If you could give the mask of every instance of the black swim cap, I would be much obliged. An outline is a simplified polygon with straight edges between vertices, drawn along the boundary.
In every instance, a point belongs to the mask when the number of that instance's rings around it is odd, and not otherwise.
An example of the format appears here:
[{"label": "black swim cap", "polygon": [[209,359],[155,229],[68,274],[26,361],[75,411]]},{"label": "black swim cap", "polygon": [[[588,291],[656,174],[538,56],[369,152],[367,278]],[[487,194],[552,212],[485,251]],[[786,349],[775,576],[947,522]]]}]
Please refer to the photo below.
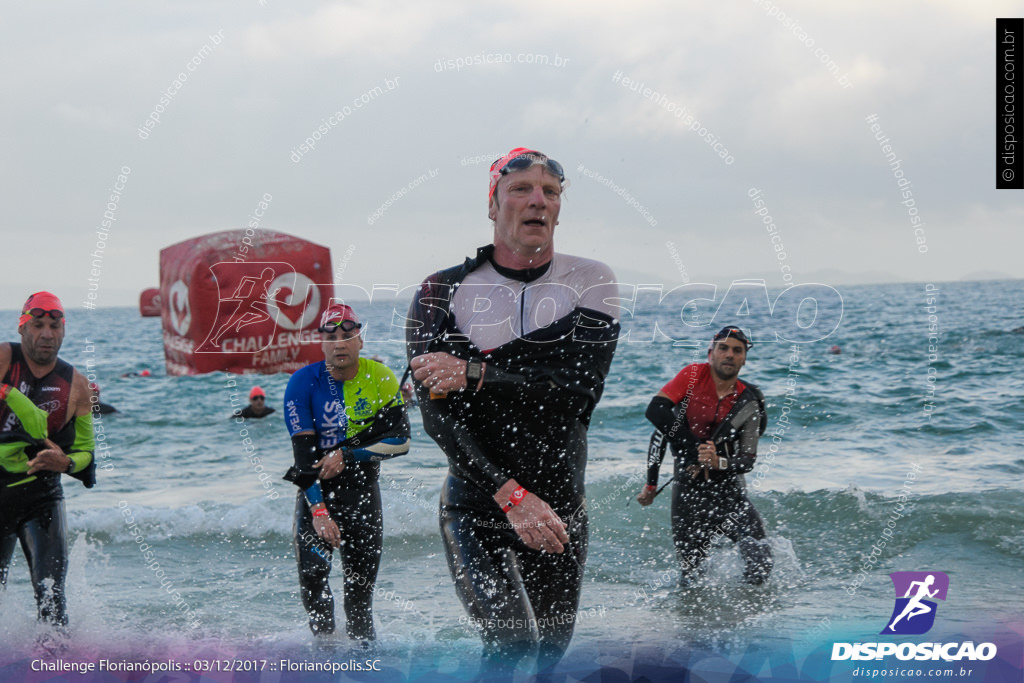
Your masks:
[{"label": "black swim cap", "polygon": [[741,342],[745,345],[747,352],[753,345],[740,328],[733,326],[726,326],[713,337],[712,343],[727,338],[733,338]]}]

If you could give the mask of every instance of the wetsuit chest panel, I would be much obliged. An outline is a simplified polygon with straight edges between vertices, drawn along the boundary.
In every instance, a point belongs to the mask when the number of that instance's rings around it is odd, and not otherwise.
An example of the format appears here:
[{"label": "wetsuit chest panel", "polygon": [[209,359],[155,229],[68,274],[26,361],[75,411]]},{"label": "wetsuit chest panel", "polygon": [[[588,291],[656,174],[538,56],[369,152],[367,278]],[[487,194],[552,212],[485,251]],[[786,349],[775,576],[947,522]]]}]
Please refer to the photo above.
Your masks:
[{"label": "wetsuit chest panel", "polygon": [[[42,378],[36,378],[25,361],[19,343],[11,342],[11,364],[3,379],[3,383],[13,385],[41,409],[48,413],[48,433],[55,436],[65,427],[74,371],[71,365],[59,359],[54,369]],[[6,405],[0,406],[0,432],[21,431],[22,427],[17,417]]]},{"label": "wetsuit chest panel", "polygon": [[397,397],[401,403],[398,381],[387,367],[375,361],[360,358],[358,374],[351,380],[340,382],[331,379],[324,362],[307,366],[293,374],[285,393],[285,416],[290,435],[305,431],[316,431],[320,449],[329,449],[349,437],[353,436],[369,426],[369,420],[382,408]]},{"label": "wetsuit chest panel", "polygon": [[693,434],[702,440],[710,438],[715,429],[726,417],[745,387],[738,379],[733,393],[719,399],[708,363],[695,363],[686,367],[661,389],[675,404],[684,401],[689,394],[686,411],[687,420]]},{"label": "wetsuit chest panel", "polygon": [[615,317],[619,310],[604,300],[617,296],[617,285],[613,284],[614,277],[610,269],[600,262],[556,253],[550,267],[543,275],[530,282],[518,281],[500,274],[489,261],[467,275],[452,296],[451,312],[456,326],[480,349],[491,350],[550,325],[566,317],[578,308],[589,308]]}]

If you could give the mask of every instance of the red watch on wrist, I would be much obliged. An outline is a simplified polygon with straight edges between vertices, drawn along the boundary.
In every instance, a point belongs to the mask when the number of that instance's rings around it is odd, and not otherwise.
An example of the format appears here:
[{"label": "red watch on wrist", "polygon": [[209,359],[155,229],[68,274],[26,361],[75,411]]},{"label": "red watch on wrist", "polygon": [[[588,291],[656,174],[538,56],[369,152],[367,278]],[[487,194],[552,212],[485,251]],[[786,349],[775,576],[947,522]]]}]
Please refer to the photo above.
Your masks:
[{"label": "red watch on wrist", "polygon": [[648,484],[649,485],[645,485],[644,490],[645,492],[649,492],[657,490],[657,486]]}]

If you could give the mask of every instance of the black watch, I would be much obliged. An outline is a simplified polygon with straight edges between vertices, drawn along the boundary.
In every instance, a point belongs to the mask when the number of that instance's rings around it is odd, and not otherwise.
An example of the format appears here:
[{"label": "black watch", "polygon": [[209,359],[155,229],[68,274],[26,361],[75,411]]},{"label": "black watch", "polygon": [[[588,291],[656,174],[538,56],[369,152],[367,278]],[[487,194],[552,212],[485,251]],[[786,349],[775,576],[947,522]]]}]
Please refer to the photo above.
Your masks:
[{"label": "black watch", "polygon": [[65,473],[70,475],[75,471],[76,465],[75,461],[69,457],[69,464],[65,471]]},{"label": "black watch", "polygon": [[482,369],[483,365],[481,361],[469,360],[467,362],[466,371],[467,389],[471,391],[475,391],[482,377]]}]

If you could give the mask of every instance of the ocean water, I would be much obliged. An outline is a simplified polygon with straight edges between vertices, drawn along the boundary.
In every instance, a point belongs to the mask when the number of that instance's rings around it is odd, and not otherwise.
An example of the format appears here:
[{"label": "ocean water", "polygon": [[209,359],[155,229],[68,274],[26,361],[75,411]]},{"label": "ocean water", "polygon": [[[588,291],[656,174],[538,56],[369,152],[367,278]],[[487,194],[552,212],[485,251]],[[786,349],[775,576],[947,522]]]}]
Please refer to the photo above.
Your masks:
[{"label": "ocean water", "polygon": [[[561,670],[579,680],[602,669],[622,672],[617,680],[632,680],[641,669],[650,680],[680,680],[684,667],[710,681],[748,673],[770,679],[854,680],[854,662],[830,662],[832,643],[876,641],[893,608],[895,571],[943,571],[950,577],[950,591],[925,639],[991,641],[1000,654],[971,680],[1019,680],[1024,608],[1024,334],[1011,332],[1023,324],[1024,281],[842,287],[841,324],[829,338],[807,343],[757,342],[740,377],[759,385],[768,399],[769,431],[760,443],[761,465],[747,480],[753,501],[766,522],[777,562],[769,583],[761,588],[741,585],[739,557],[729,543],[714,550],[701,585],[679,589],[671,541],[667,491],[648,509],[637,504],[650,428],[642,416],[650,397],[685,364],[703,359],[703,345],[633,338],[620,345],[590,432],[587,488],[591,519],[590,550],[576,633]],[[301,605],[290,535],[294,488],[280,479],[292,459],[280,404],[288,375],[167,377],[164,372],[159,321],[127,308],[72,313],[61,356],[95,376],[118,414],[101,417],[109,455],[93,491],[65,480],[72,553],[68,584],[73,658],[193,662],[237,657],[323,661],[364,660],[368,656],[343,639],[326,645],[313,644]],[[379,662],[375,680],[470,679],[481,647],[452,589],[437,526],[437,499],[446,471],[445,457],[423,432],[418,410],[412,409],[413,447],[408,455],[382,464],[385,542],[375,602],[378,638],[368,657]],[[25,559],[17,548],[7,590],[0,597],[0,680],[20,675],[36,655],[39,633]],[[233,391],[241,403],[254,383],[262,384],[278,414],[242,427],[231,419]],[[363,354],[381,356],[400,377],[405,365],[403,346],[369,336]],[[370,326],[389,326],[395,302],[357,305]],[[217,680],[319,680],[313,674],[219,673]],[[757,309],[753,316],[713,320],[765,330],[770,321]],[[14,331],[16,314],[0,311],[0,328]],[[712,311],[690,313],[689,324],[710,324]],[[245,454],[245,438],[256,444],[257,465]],[[929,323],[938,334],[937,347],[929,350]],[[639,329],[648,322],[640,310],[631,322]],[[149,368],[152,377],[120,377]]]}]

